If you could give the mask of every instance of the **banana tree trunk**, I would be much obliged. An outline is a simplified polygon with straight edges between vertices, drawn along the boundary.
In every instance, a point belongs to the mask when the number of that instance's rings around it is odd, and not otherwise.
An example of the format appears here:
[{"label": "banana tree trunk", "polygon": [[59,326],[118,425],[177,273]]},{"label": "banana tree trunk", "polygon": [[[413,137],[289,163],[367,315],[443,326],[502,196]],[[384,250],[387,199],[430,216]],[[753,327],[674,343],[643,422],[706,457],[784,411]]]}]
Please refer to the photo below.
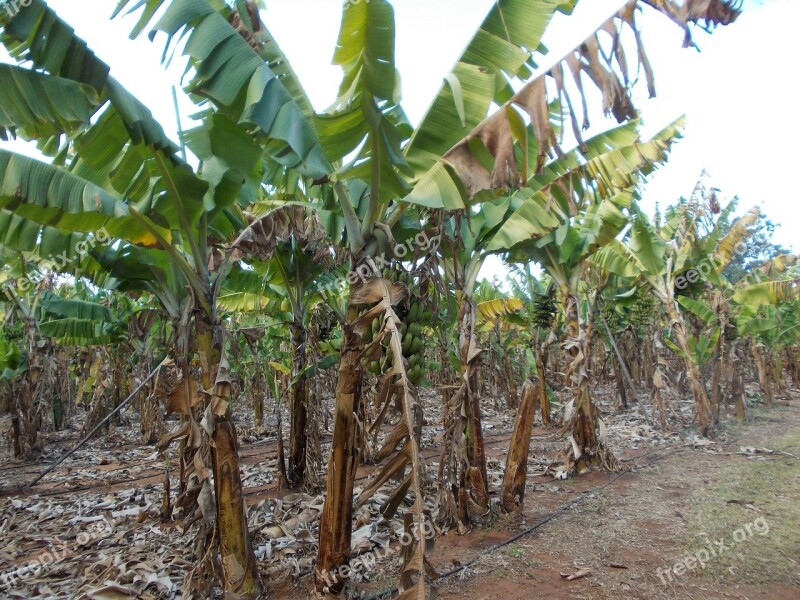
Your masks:
[{"label": "banana tree trunk", "polygon": [[277,486],[279,490],[283,490],[289,487],[287,473],[283,429],[282,405],[276,401],[274,406],[276,417],[276,444],[277,482]]},{"label": "banana tree trunk", "polygon": [[52,391],[52,396],[51,400],[53,419],[53,426],[55,431],[59,431],[63,428],[66,418],[69,405],[69,398],[64,392],[69,389],[69,385],[63,386],[64,381],[59,375],[60,372],[66,374],[66,368],[62,368],[64,357],[63,352],[55,350],[52,355],[51,358],[56,368],[56,376],[60,384],[58,388]]},{"label": "banana tree trunk", "polygon": [[234,592],[236,598],[258,597],[258,581],[256,559],[251,545],[247,523],[247,518],[239,467],[238,446],[234,423],[227,421],[216,424],[213,437],[214,443],[212,451],[220,551],[225,579],[226,590]]},{"label": "banana tree trunk", "polygon": [[729,385],[730,393],[729,402],[733,403],[735,407],[735,413],[737,420],[745,420],[747,409],[744,390],[744,371],[741,352],[737,344],[731,353],[731,377],[729,380]]},{"label": "banana tree trunk", "polygon": [[798,359],[795,349],[787,347],[786,352],[792,382],[795,388],[800,388],[800,362]]},{"label": "banana tree trunk", "polygon": [[459,533],[466,533],[471,527],[472,521],[480,519],[486,515],[489,509],[485,454],[479,400],[477,375],[481,351],[478,347],[475,332],[476,304],[471,297],[459,291],[460,304],[457,315],[458,338],[459,342],[460,384],[452,399],[452,409],[445,424],[445,438],[440,462],[439,489],[440,502],[439,521],[449,525],[456,525]]},{"label": "banana tree trunk", "polygon": [[626,410],[628,407],[626,392],[626,384],[628,385],[633,396],[633,400],[637,400],[635,387],[628,367],[610,328],[603,315],[601,313],[600,317],[616,359],[615,377],[617,386],[623,406]]},{"label": "banana tree trunk", "polygon": [[477,377],[480,354],[475,333],[477,305],[471,297],[465,296],[459,308],[459,346],[460,372],[465,386],[463,399],[466,416],[466,431],[462,438],[467,462],[461,476],[459,495],[462,501],[459,513],[466,517],[466,493],[483,511],[488,510],[488,481]]},{"label": "banana tree trunk", "polygon": [[678,345],[682,352],[687,377],[693,396],[701,434],[706,437],[713,433],[713,423],[710,406],[699,368],[692,358],[692,354],[683,317],[677,307],[677,303],[673,300],[666,303],[666,308]]},{"label": "banana tree trunk", "polygon": [[569,291],[564,294],[566,322],[565,340],[563,345],[570,360],[566,374],[573,390],[574,397],[572,414],[565,424],[565,429],[571,433],[572,457],[576,471],[580,473],[593,466],[600,466],[604,465],[603,453],[597,436],[598,418],[591,400],[587,360],[590,349],[588,336],[580,329],[579,298],[576,293]]},{"label": "banana tree trunk", "polygon": [[615,383],[620,400],[622,408],[626,410],[629,408],[627,397],[626,389],[621,367],[618,360],[615,370],[614,368],[614,375]]},{"label": "banana tree trunk", "polygon": [[253,381],[252,398],[255,424],[259,426],[263,425],[264,415],[264,393],[265,385],[263,367],[256,361],[255,368],[255,373]]},{"label": "banana tree trunk", "polygon": [[[651,347],[651,343],[640,344],[640,338],[634,327],[631,325],[620,335],[620,346],[623,353],[630,368],[632,378],[635,383],[649,385],[653,377],[648,378],[642,372],[641,358],[643,350]],[[645,330],[643,336],[645,340],[651,340],[654,336],[650,336],[651,331]],[[653,362],[657,361],[658,355],[652,357]]]},{"label": "banana tree trunk", "polygon": [[12,384],[10,389],[9,406],[11,425],[12,444],[15,458],[22,458],[24,453],[23,448],[22,433],[23,435],[20,413],[19,401],[20,395],[18,386]]},{"label": "banana tree trunk", "polygon": [[513,433],[509,446],[501,494],[501,504],[504,512],[511,512],[523,506],[527,472],[527,462],[535,413],[535,406],[538,389],[531,381],[526,381],[523,386],[521,399],[516,418]]},{"label": "banana tree trunk", "polygon": [[713,362],[711,399],[710,406],[715,427],[719,424],[720,416],[720,400],[722,396],[723,373],[724,363],[730,346],[726,343],[724,331],[719,336]]},{"label": "banana tree trunk", "polygon": [[779,353],[774,351],[769,352],[770,359],[769,363],[772,367],[773,379],[778,388],[779,392],[784,392],[786,388],[783,376],[783,362]]},{"label": "banana tree trunk", "polygon": [[[477,396],[485,395],[485,392],[491,385],[496,393],[498,390],[498,386],[497,375],[498,369],[497,365],[496,354],[489,344],[488,352],[490,359],[490,363],[488,371],[489,375],[490,376],[486,377],[486,370],[478,373],[479,381],[477,389],[472,389],[479,395]],[[494,406],[495,410],[499,410],[499,402],[496,394],[494,394]]]},{"label": "banana tree trunk", "polygon": [[291,419],[287,478],[291,486],[298,486],[304,484],[305,476],[307,439],[306,432],[308,397],[308,381],[305,374],[306,368],[306,351],[307,333],[302,323],[293,323],[291,328],[293,357],[292,368],[292,380],[289,394]]},{"label": "banana tree trunk", "polygon": [[767,361],[764,354],[756,340],[752,341],[752,352],[757,371],[759,386],[764,397],[765,406],[771,407],[773,403],[773,392],[769,376]]},{"label": "banana tree trunk", "polygon": [[[638,365],[642,378],[647,382],[652,381],[655,369],[657,354],[654,350],[652,343],[642,344],[642,358],[641,365]],[[647,338],[651,340],[652,336]]]},{"label": "banana tree trunk", "polygon": [[[451,386],[453,380],[447,347],[447,337],[440,339],[439,348],[439,356],[442,367],[440,372],[442,385],[441,389],[442,399],[442,425],[445,429],[450,421]],[[444,466],[444,461],[440,461],[440,468]]]},{"label": "banana tree trunk", "polygon": [[346,323],[343,328],[344,337],[342,348],[336,397],[335,420],[327,476],[325,501],[320,523],[319,547],[315,573],[315,583],[317,592],[338,594],[344,587],[346,580],[334,578],[334,582],[329,586],[332,574],[339,573],[341,567],[349,564],[351,548],[354,479],[360,458],[356,449],[357,431],[355,416],[359,410],[362,398],[363,371],[360,364],[360,358],[364,346],[362,338],[354,330],[353,325],[359,314],[358,309],[353,305],[354,287],[351,287]]},{"label": "banana tree trunk", "polygon": [[721,356],[714,357],[712,376],[712,390],[710,402],[710,408],[715,427],[719,424],[720,412],[720,400],[721,392],[720,388],[721,384],[721,373],[722,369],[721,362]]},{"label": "banana tree trunk", "polygon": [[250,540],[241,480],[237,441],[233,422],[229,419],[232,388],[224,359],[224,325],[202,311],[196,311],[195,323],[202,375],[203,390],[212,390],[211,407],[215,418],[212,449],[212,465],[216,503],[216,523],[221,563],[223,567],[223,580],[226,596],[241,598],[259,598],[260,586],[255,557]]},{"label": "banana tree trunk", "polygon": [[85,408],[87,403],[84,400],[85,395],[86,381],[90,373],[93,360],[94,360],[94,352],[87,350],[82,350],[79,362],[79,374],[76,393],[76,407],[81,406]]},{"label": "banana tree trunk", "polygon": [[[28,450],[32,450],[36,447],[38,434],[41,428],[41,417],[37,400],[39,396],[40,368],[37,366],[30,365],[23,377],[23,384],[21,389],[20,404],[18,414],[21,419],[25,440],[23,444],[23,453],[26,443]],[[38,355],[35,360],[38,364]]]},{"label": "banana tree trunk", "polygon": [[508,389],[507,404],[508,408],[516,408],[518,400],[518,393],[514,374],[513,365],[510,354],[510,350],[507,349],[504,353],[503,358],[504,366]]},{"label": "banana tree trunk", "polygon": [[537,373],[539,382],[538,387],[538,401],[542,423],[546,425],[551,423],[550,406],[549,398],[547,394],[546,371],[546,367],[549,355],[549,348],[547,338],[541,344],[538,339],[535,345],[536,363]]}]

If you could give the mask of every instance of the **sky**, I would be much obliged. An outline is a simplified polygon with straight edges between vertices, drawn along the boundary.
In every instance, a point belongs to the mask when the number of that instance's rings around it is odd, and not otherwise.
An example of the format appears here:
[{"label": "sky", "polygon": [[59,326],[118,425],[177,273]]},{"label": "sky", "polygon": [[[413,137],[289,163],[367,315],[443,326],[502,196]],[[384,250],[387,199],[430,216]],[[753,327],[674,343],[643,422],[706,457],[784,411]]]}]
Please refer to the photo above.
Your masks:
[{"label": "sky", "polygon": [[[651,213],[657,201],[662,207],[690,194],[702,169],[710,173],[710,184],[720,189],[723,197],[740,196],[740,213],[757,204],[779,226],[774,241],[799,251],[795,227],[800,226],[800,193],[789,176],[794,170],[792,155],[800,135],[800,122],[797,117],[799,75],[789,56],[800,20],[800,0],[745,0],[745,13],[731,26],[717,29],[711,36],[696,30],[694,37],[702,51],[681,48],[683,32],[664,17],[647,8],[642,22],[647,50],[654,67],[658,97],[648,100],[643,84],[635,94],[636,106],[642,110],[645,133],[654,133],[683,113],[689,118],[684,138],[675,147],[667,165],[654,174],[646,185],[642,205]],[[402,78],[403,107],[414,125],[424,116],[428,104],[494,0],[395,0],[396,26],[396,62]],[[112,75],[148,105],[167,130],[177,140],[171,86],[180,85],[181,63],[165,68],[161,63],[164,38],[129,40],[127,36],[135,21],[131,16],[108,21],[117,0],[52,0],[48,2],[110,67]],[[342,9],[340,0],[268,0],[262,18],[290,60],[317,111],[326,109],[335,99],[341,72],[331,64]],[[554,60],[577,45],[622,4],[624,0],[582,0],[572,16],[558,15],[544,38]],[[190,116],[196,108],[178,89],[181,114]],[[35,152],[21,142],[0,142],[0,147],[31,153]],[[192,123],[184,116],[184,129]]]}]

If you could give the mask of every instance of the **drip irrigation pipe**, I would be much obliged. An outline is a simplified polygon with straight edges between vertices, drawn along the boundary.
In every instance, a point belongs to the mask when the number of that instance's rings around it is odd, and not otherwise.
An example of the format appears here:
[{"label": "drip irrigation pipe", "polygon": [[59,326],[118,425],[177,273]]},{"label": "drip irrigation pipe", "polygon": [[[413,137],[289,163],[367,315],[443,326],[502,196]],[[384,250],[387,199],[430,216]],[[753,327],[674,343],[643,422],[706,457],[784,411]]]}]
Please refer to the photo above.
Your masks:
[{"label": "drip irrigation pipe", "polygon": [[[585,491],[575,498],[560,506],[554,511],[528,528],[518,533],[507,540],[489,548],[483,550],[467,562],[446,572],[439,574],[438,581],[464,571],[475,563],[482,557],[511,544],[532,533],[569,509],[583,502],[589,495],[602,490],[611,485],[624,476],[632,472],[632,470],[618,473],[605,483]],[[382,600],[390,598],[400,591],[396,586],[367,597],[363,600]],[[638,466],[637,469],[647,467],[676,453],[678,451],[669,451],[657,457]]]}]

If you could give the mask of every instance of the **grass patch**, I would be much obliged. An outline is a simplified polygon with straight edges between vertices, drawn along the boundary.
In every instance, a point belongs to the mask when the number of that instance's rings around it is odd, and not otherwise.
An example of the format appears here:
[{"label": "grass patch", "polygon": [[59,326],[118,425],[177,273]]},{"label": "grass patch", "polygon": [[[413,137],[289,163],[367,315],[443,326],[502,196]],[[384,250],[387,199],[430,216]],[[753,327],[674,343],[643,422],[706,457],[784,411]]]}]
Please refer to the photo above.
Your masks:
[{"label": "grass patch", "polygon": [[[744,581],[755,584],[778,583],[800,586],[800,461],[787,456],[763,455],[764,460],[739,457],[731,464],[723,467],[719,481],[694,493],[691,498],[692,512],[688,524],[687,556],[706,548],[720,549],[713,540],[723,540],[727,550],[709,559],[704,570],[694,571],[721,581]],[[768,441],[770,449],[784,451],[800,457],[800,430]]]}]

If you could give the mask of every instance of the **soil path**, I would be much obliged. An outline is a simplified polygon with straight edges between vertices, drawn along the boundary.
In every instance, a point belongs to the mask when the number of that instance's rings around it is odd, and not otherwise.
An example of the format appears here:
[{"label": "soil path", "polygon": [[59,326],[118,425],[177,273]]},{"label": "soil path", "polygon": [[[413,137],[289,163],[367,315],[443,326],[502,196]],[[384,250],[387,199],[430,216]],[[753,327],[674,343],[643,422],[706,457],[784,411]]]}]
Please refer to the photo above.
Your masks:
[{"label": "soil path", "polygon": [[[571,599],[654,598],[726,598],[787,600],[800,597],[800,498],[783,496],[780,482],[772,481],[758,489],[741,488],[747,492],[746,499],[725,497],[725,486],[778,467],[785,483],[800,484],[800,406],[796,399],[790,406],[761,411],[744,427],[733,425],[725,434],[726,441],[695,448],[685,446],[670,452],[652,464],[618,478],[603,489],[587,494],[582,501],[520,540],[487,553],[468,568],[442,581],[439,596],[443,600],[460,598],[502,600],[537,598]],[[500,524],[491,529],[461,538],[450,536],[437,540],[436,563],[440,571],[466,563],[484,549],[501,543],[516,533],[552,512],[552,497],[529,489],[521,522]],[[608,480],[608,475],[594,473],[587,477],[557,483],[563,499]],[[724,556],[709,556],[705,569],[692,559],[701,548],[720,548],[713,540],[721,540],[725,547]],[[586,576],[568,582],[563,576],[591,570]],[[762,448],[787,452],[763,453]],[[714,512],[725,513],[719,523]],[[672,569],[680,561],[685,568]]]}]

